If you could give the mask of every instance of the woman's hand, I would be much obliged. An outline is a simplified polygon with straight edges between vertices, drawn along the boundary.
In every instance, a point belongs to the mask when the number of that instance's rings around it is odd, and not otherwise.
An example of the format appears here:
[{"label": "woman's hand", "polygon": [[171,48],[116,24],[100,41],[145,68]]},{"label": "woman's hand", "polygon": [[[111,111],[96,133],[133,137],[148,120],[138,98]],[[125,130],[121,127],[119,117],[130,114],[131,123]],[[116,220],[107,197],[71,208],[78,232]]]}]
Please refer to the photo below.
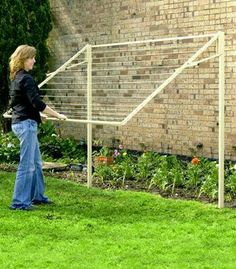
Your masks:
[{"label": "woman's hand", "polygon": [[57,112],[53,109],[47,105],[46,104],[45,110],[44,108],[43,113],[47,113],[45,114],[58,118],[60,120],[66,120],[67,118],[68,117],[64,115]]},{"label": "woman's hand", "polygon": [[57,118],[61,120],[67,120],[67,116],[66,116],[63,114],[58,113],[58,114]]},{"label": "woman's hand", "polygon": [[48,117],[48,116],[41,112],[40,111],[40,116],[42,121],[46,121]]}]

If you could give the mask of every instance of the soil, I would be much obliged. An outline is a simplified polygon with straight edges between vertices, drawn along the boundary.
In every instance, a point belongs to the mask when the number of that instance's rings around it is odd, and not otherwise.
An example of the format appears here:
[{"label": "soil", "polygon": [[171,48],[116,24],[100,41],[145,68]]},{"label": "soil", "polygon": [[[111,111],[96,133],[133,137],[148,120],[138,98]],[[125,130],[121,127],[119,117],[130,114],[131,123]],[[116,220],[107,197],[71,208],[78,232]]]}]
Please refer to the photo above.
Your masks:
[{"label": "soil", "polygon": [[[217,200],[213,200],[208,198],[209,197],[202,196],[198,199],[195,194],[191,192],[186,192],[186,190],[180,189],[175,189],[174,193],[170,192],[165,192],[161,190],[154,186],[150,188],[147,182],[143,181],[126,180],[124,186],[121,182],[113,181],[113,180],[101,182],[97,178],[93,178],[93,183],[91,184],[95,187],[102,189],[109,190],[122,190],[127,191],[125,190],[131,191],[146,192],[158,195],[165,198],[175,199],[190,200],[199,201],[203,203],[211,203],[217,206]],[[72,171],[50,171],[43,173],[48,176],[51,176],[65,180],[73,181],[79,183],[83,185],[87,185],[87,177],[86,173],[82,172]],[[225,207],[236,208],[236,200],[228,202],[225,201]]]}]

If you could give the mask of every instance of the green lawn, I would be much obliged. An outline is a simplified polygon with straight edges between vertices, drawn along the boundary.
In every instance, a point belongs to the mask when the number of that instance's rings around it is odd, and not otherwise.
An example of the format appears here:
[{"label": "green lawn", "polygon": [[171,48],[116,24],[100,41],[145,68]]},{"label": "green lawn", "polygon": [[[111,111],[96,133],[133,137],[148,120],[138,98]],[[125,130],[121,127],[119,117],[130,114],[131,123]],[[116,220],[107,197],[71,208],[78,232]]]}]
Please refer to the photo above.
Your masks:
[{"label": "green lawn", "polygon": [[153,268],[158,269],[166,268],[175,269],[201,269],[236,268],[236,211],[232,209],[219,210],[212,205],[206,205],[198,202],[164,199],[153,194],[122,191],[106,191],[93,188],[89,189],[76,183],[50,178],[46,178],[48,196],[55,201],[56,205],[40,206],[38,210],[30,212],[22,211],[12,211],[8,209],[11,199],[14,181],[14,173],[0,172],[0,269],[6,269],[34,269],[38,268],[75,269],[104,269],[108,268],[137,269]]}]

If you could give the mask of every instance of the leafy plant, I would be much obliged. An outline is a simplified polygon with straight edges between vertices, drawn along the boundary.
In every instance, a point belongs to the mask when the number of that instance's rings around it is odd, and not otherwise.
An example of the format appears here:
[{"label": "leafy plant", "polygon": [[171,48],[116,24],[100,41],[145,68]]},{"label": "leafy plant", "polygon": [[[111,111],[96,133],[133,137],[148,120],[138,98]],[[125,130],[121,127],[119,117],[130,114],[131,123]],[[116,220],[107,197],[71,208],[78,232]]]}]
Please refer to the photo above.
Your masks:
[{"label": "leafy plant", "polygon": [[186,168],[185,185],[186,189],[191,190],[192,190],[196,191],[199,187],[203,181],[204,175],[204,171],[202,165],[198,164],[199,165],[196,165],[190,162],[191,163],[188,163]]},{"label": "leafy plant", "polygon": [[182,163],[175,157],[177,156],[171,156],[167,158],[169,162],[170,169],[169,176],[169,181],[170,185],[172,188],[172,193],[174,193],[175,188],[178,187],[182,187],[184,184],[184,180],[185,170]]},{"label": "leafy plant", "polygon": [[199,198],[202,194],[206,194],[205,195],[213,200],[217,198],[218,190],[218,167],[216,164],[216,162],[208,162],[207,165],[209,170],[207,172],[204,177],[204,180],[200,188],[200,191],[198,196]]},{"label": "leafy plant", "polygon": [[203,183],[205,179],[206,175],[208,175],[209,174],[212,167],[211,163],[208,159],[201,157],[203,158],[198,159],[198,162],[192,162],[192,161],[187,164],[186,175],[186,180],[185,184],[186,188],[190,190],[194,190],[197,192],[198,192],[200,187]]},{"label": "leafy plant", "polygon": [[41,151],[44,156],[53,158],[54,159],[77,160],[80,162],[84,163],[86,160],[86,146],[83,140],[81,141],[77,141],[73,138],[63,138],[58,134],[57,133],[54,124],[50,121],[48,121],[40,125],[39,138],[41,147]]},{"label": "leafy plant", "polygon": [[105,182],[103,181],[108,180],[114,179],[113,178],[114,175],[113,170],[111,166],[103,165],[98,165],[95,170],[94,174],[93,175],[98,178],[101,182]]},{"label": "leafy plant", "polygon": [[225,183],[225,192],[228,193],[229,193],[231,199],[235,198],[236,196],[236,174],[235,170],[232,174],[227,177],[226,176]]},{"label": "leafy plant", "polygon": [[16,136],[11,132],[4,134],[2,131],[0,134],[0,161],[3,162],[10,162],[15,163],[19,161],[20,150],[19,143],[19,142]]},{"label": "leafy plant", "polygon": [[158,166],[160,161],[160,157],[157,153],[153,152],[144,152],[138,159],[137,163],[136,168],[135,178],[139,180],[146,180],[152,178],[154,171]]},{"label": "leafy plant", "polygon": [[184,183],[184,172],[183,165],[181,165],[180,161],[177,160],[176,156],[167,156],[163,155],[165,156],[160,156],[159,161],[159,163],[152,178],[151,179],[149,186],[150,189],[152,185],[154,185],[158,186],[161,190],[166,191],[171,188],[172,193],[174,192],[175,188],[183,185]]},{"label": "leafy plant", "polygon": [[113,155],[113,150],[106,146],[103,146],[99,151],[99,156],[108,157],[114,156]]},{"label": "leafy plant", "polygon": [[117,164],[113,165],[114,176],[116,181],[117,181],[121,180],[122,182],[123,187],[125,183],[125,180],[133,179],[134,177],[135,169],[135,165],[132,158],[126,155],[127,157],[121,161],[116,163]]},{"label": "leafy plant", "polygon": [[152,177],[150,181],[149,188],[150,189],[152,185],[156,185],[157,186],[162,190],[167,190],[168,186],[168,174],[169,172],[167,159],[166,157],[168,156],[160,156],[159,161]]}]

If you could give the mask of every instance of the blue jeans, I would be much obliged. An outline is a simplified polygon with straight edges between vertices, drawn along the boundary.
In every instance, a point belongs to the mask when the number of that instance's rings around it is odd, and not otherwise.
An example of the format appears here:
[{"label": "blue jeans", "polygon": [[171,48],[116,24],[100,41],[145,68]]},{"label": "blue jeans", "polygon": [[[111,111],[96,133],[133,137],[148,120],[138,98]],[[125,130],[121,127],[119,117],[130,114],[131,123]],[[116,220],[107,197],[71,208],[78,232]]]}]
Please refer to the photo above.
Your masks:
[{"label": "blue jeans", "polygon": [[42,168],[42,164],[41,157],[37,135],[37,122],[30,119],[28,119],[12,125],[12,129],[14,133],[20,141],[20,162],[17,170],[13,198],[11,206],[13,208],[27,208],[31,207],[33,201],[47,201],[48,199],[44,194],[45,188],[43,175]]}]

